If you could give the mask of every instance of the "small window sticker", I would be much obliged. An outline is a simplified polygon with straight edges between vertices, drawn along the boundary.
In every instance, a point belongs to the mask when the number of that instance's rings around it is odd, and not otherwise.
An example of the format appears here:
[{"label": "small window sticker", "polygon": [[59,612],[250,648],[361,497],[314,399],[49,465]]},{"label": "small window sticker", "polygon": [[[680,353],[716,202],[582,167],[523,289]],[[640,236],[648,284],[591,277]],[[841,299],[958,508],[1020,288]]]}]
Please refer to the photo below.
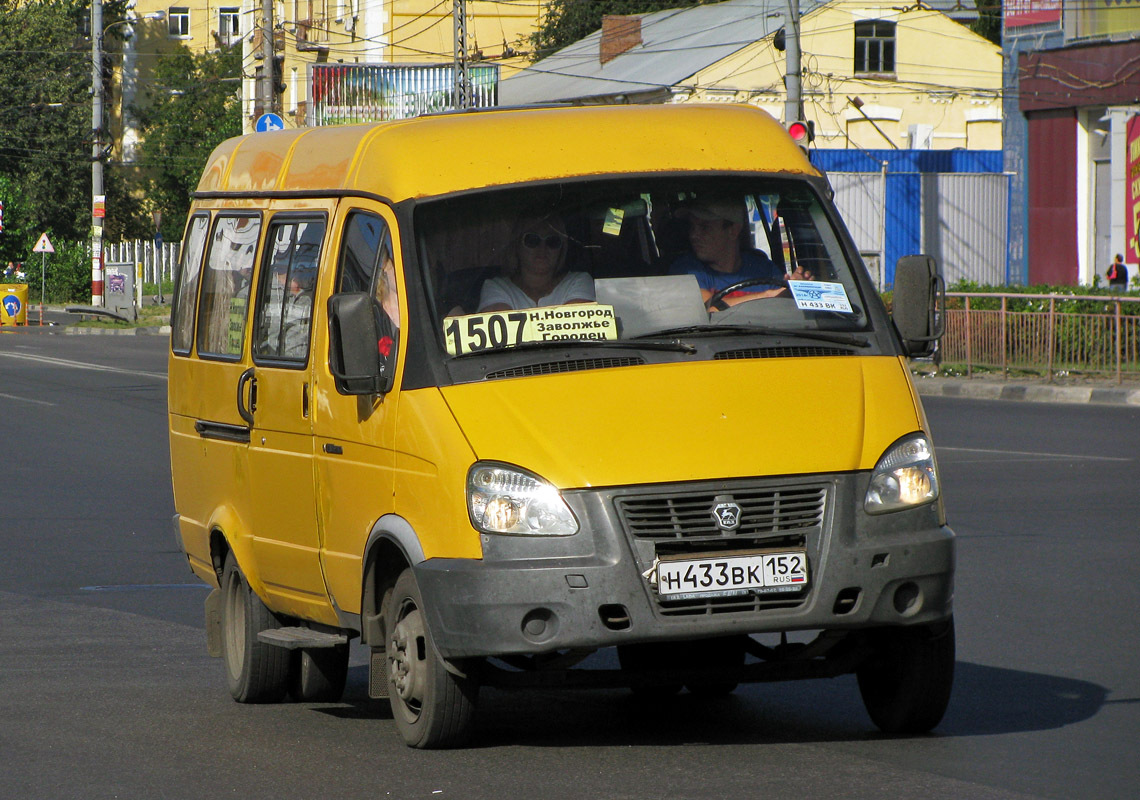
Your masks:
[{"label": "small window sticker", "polygon": [[831,311],[845,313],[854,313],[844,287],[841,283],[804,280],[789,280],[788,285],[793,296],[797,307],[802,310]]},{"label": "small window sticker", "polygon": [[622,225],[624,220],[625,210],[621,208],[608,208],[602,229],[602,233],[612,236],[620,236]]}]

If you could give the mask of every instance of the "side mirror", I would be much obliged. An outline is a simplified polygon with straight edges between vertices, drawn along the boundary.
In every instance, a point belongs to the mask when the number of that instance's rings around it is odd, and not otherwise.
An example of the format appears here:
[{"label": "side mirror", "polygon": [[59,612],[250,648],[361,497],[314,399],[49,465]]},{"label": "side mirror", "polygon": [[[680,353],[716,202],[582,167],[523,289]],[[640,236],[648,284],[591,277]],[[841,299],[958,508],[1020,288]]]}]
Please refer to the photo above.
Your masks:
[{"label": "side mirror", "polygon": [[342,293],[331,296],[328,301],[329,335],[330,347],[329,364],[338,392],[345,395],[368,395],[385,393],[391,389],[391,370],[379,351],[379,336],[378,314],[382,314],[372,297],[366,293]]},{"label": "side mirror", "polygon": [[922,254],[901,257],[896,264],[892,317],[908,354],[913,357],[927,357],[933,353],[937,342],[944,332],[945,285],[934,258]]}]

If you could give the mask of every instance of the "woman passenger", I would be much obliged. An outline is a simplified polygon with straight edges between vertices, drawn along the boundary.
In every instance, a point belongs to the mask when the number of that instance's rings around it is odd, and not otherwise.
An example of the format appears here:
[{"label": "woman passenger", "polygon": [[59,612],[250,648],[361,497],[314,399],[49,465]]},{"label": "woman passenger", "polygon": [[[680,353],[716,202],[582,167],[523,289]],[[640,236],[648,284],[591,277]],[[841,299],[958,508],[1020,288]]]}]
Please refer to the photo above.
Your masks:
[{"label": "woman passenger", "polygon": [[479,312],[500,311],[576,303],[591,302],[595,299],[593,281],[587,273],[566,271],[568,237],[562,220],[556,214],[539,217],[524,217],[515,225],[511,245],[508,275],[491,278],[484,282],[479,301]]}]

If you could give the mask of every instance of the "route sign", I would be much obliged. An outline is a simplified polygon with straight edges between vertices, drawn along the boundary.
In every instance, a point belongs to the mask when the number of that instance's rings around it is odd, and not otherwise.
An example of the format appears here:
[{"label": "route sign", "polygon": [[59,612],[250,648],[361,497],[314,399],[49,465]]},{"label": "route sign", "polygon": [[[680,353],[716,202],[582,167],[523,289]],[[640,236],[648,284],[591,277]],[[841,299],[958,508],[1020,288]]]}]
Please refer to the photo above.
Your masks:
[{"label": "route sign", "polygon": [[262,132],[279,131],[285,128],[283,119],[278,115],[274,113],[265,113],[260,116],[256,122],[255,129],[258,132]]}]

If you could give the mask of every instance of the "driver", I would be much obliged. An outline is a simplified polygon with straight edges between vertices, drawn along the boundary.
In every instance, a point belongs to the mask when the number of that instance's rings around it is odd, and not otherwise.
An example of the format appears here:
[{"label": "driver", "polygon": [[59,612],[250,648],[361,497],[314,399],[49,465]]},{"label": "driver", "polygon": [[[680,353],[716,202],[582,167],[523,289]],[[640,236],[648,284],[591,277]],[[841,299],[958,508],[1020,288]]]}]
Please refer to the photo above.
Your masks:
[{"label": "driver", "polygon": [[764,252],[748,247],[742,248],[742,234],[746,227],[746,209],[742,200],[735,198],[710,196],[684,208],[678,213],[688,220],[688,235],[691,251],[679,257],[671,266],[671,274],[691,274],[697,278],[703,300],[707,303],[717,292],[744,281],[758,281],[725,295],[721,302],[726,306],[732,306],[745,301],[788,294],[786,279],[811,279],[811,273],[797,267],[795,272],[785,275]]}]

